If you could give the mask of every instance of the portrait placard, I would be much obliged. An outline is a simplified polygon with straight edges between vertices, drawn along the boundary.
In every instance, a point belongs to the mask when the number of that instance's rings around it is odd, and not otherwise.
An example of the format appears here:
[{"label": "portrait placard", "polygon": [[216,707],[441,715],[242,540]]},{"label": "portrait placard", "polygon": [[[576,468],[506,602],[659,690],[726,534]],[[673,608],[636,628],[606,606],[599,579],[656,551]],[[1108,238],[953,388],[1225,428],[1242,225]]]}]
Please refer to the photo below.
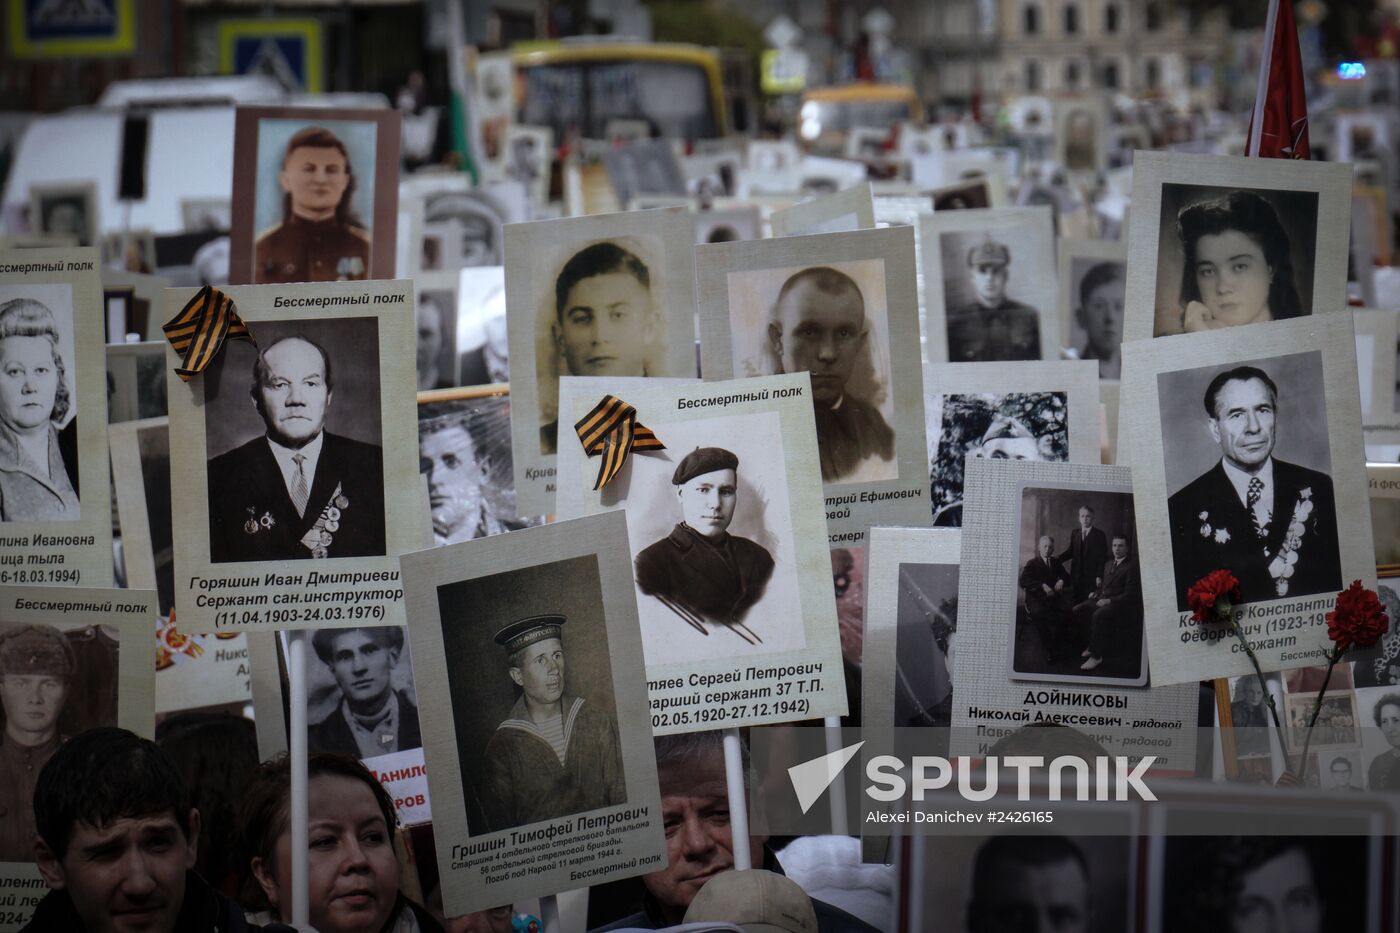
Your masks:
[{"label": "portrait placard", "polygon": [[1400,571],[1400,464],[1386,464],[1368,463],[1366,468],[1368,479],[1371,521],[1375,558],[1379,573],[1385,574]]},{"label": "portrait placard", "polygon": [[862,725],[876,727],[949,726],[953,693],[953,642],[957,631],[960,540],[960,530],[877,527],[871,529],[867,547],[868,569],[862,672]]},{"label": "portrait placard", "polygon": [[1005,183],[999,172],[991,175],[978,174],[958,182],[928,191],[925,196],[931,199],[933,211],[964,210],[986,208],[999,208],[1009,206]]},{"label": "portrait placard", "polygon": [[338,108],[238,107],[235,114],[234,167],[228,281],[232,284],[280,284],[393,278],[395,265],[400,136],[400,113],[393,109],[355,110]]},{"label": "portrait placard", "polygon": [[[4,708],[20,691],[0,693],[4,724],[0,740],[0,755],[11,761],[0,784],[0,883],[14,896],[0,913],[0,931],[20,930],[45,890],[28,882],[39,877],[32,860],[32,840],[36,831],[31,803],[40,770],[66,740],[88,728],[114,725],[151,739],[154,734],[153,677],[150,622],[155,616],[155,597],[151,591],[88,588],[4,586],[0,588],[0,652],[8,667],[0,679],[23,679],[43,685],[26,702],[26,716]],[[14,754],[14,745],[27,749]]]},{"label": "portrait placard", "polygon": [[1106,99],[1102,97],[1062,99],[1055,102],[1055,119],[1056,125],[1054,161],[1070,173],[1078,175],[1104,171],[1108,166],[1108,125]]},{"label": "portrait placard", "polygon": [[907,226],[696,247],[703,375],[708,381],[807,371],[812,375],[809,406],[815,410],[820,474],[825,485],[829,543],[860,544],[870,523],[907,524],[925,508],[924,446],[913,230]]},{"label": "portrait placard", "polygon": [[612,513],[409,554],[402,560],[418,691],[436,710],[422,722],[444,908],[449,916],[646,872],[666,864],[654,752],[646,706],[646,689],[624,516]]},{"label": "portrait placard", "polygon": [[1214,569],[1229,570],[1239,579],[1242,597],[1235,613],[1264,671],[1321,664],[1331,647],[1324,618],[1336,593],[1351,579],[1373,586],[1375,568],[1361,439],[1353,330],[1349,313],[1328,315],[1187,335],[1171,341],[1135,341],[1124,345],[1125,366],[1135,377],[1122,383],[1122,418],[1131,441],[1127,459],[1133,469],[1146,605],[1154,684],[1182,683],[1251,672],[1250,660],[1224,622],[1195,623],[1188,605],[1187,590]]},{"label": "portrait placard", "polygon": [[29,189],[30,205],[30,229],[32,233],[46,236],[75,237],[77,246],[97,246],[101,229],[97,199],[97,186],[93,183],[77,184],[57,184],[31,185]]},{"label": "portrait placard", "polygon": [[[232,286],[227,291],[257,343],[230,339],[205,371],[184,384],[173,373],[180,358],[168,350],[172,500],[181,520],[175,524],[174,543],[182,565],[174,589],[180,627],[188,631],[400,625],[405,621],[396,557],[429,541],[418,469],[411,281]],[[191,289],[169,289],[166,319],[174,317],[195,294]]]},{"label": "portrait placard", "polygon": [[107,465],[107,401],[100,279],[95,249],[20,250],[0,255],[0,336],[0,357],[6,368],[29,378],[13,378],[0,396],[0,573],[0,584],[55,584],[102,587],[112,584],[110,477]]},{"label": "portrait placard", "polygon": [[[512,444],[518,505],[522,514],[545,514],[554,512],[555,454],[559,441],[558,380],[561,375],[600,376],[695,376],[693,222],[685,210],[671,209],[570,218],[515,225],[506,228],[506,289],[512,399]],[[564,434],[571,422],[564,417]]]},{"label": "portrait placard", "polygon": [[1143,151],[1135,153],[1128,240],[1130,255],[1124,339],[1131,340],[1323,313],[1345,308],[1352,183],[1352,167],[1336,163]]},{"label": "portrait placard", "polygon": [[780,237],[845,232],[874,228],[875,223],[873,198],[870,183],[863,183],[841,191],[774,211],[770,219],[772,237]]},{"label": "portrait placard", "polygon": [[511,124],[505,132],[504,176],[524,185],[532,205],[539,209],[548,203],[554,149],[552,128],[548,126],[529,126]]},{"label": "portrait placard", "polygon": [[458,271],[443,272],[421,272],[414,276],[416,331],[416,361],[417,387],[419,391],[460,386],[458,337],[461,329],[458,325],[459,292],[461,275]]},{"label": "portrait placard", "polygon": [[1363,426],[1400,426],[1400,408],[1397,404],[1397,352],[1400,348],[1400,310],[1352,309],[1355,332],[1358,380]]},{"label": "portrait placard", "polygon": [[[1023,725],[1050,719],[1089,730],[1111,755],[1141,755],[1148,736],[1157,772],[1192,773],[1195,769],[1197,685],[1150,687],[1144,640],[1145,618],[1141,599],[1142,561],[1137,547],[1133,487],[1128,468],[1116,466],[968,460],[961,565],[986,569],[981,573],[960,575],[952,714],[954,754],[986,753],[984,748],[958,746],[990,741]],[[1008,728],[984,738],[974,738],[975,727]]]},{"label": "portrait placard", "polygon": [[1097,361],[1100,380],[1120,379],[1126,284],[1127,246],[1122,241],[1062,239],[1059,243],[1058,261],[1060,296],[1059,305],[1061,346],[1074,351],[1078,359]]},{"label": "portrait placard", "polygon": [[928,362],[975,362],[1058,359],[1058,309],[1051,303],[1056,275],[1053,218],[1049,206],[936,212],[920,217],[921,262],[925,286],[924,331]]},{"label": "portrait placard", "polygon": [[[614,479],[600,490],[592,489],[599,465],[575,442],[560,450],[559,516],[572,517],[619,509],[625,513],[636,580],[635,590],[655,734],[783,722],[845,713],[845,695],[825,519],[817,471],[818,453],[810,410],[808,375],[797,373],[757,379],[628,390],[623,400],[636,409],[636,419],[654,432],[666,449],[632,454]],[[584,419],[602,399],[598,396],[576,400],[572,420]],[[702,706],[696,685],[719,687]]]},{"label": "portrait placard", "polygon": [[927,456],[932,518],[934,526],[957,527],[962,523],[965,460],[975,458],[1084,463],[1099,463],[1099,387],[1094,364],[1086,361],[1022,362],[1013,369],[994,363],[925,363],[924,370]]},{"label": "portrait placard", "polygon": [[696,244],[727,242],[737,240],[753,240],[761,238],[763,223],[761,209],[755,205],[696,211],[693,215]]}]

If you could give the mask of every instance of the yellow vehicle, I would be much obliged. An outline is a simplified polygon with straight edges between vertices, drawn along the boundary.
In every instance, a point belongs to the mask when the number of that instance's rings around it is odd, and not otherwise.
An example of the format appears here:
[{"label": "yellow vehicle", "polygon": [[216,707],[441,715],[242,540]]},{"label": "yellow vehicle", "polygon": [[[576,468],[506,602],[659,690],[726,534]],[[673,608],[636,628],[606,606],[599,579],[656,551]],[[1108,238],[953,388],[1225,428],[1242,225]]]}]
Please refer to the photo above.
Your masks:
[{"label": "yellow vehicle", "polygon": [[858,127],[892,129],[897,122],[923,123],[924,117],[923,108],[913,89],[905,85],[862,83],[810,89],[803,94],[799,115],[798,134],[803,143],[815,151],[839,154],[843,152],[848,132]]},{"label": "yellow vehicle", "polygon": [[511,49],[517,77],[517,119],[523,124],[551,126],[559,143],[572,138],[604,139],[610,121],[645,121],[652,135],[691,141],[723,137],[729,132],[720,56],[713,50],[687,44],[598,40],[522,44]]}]

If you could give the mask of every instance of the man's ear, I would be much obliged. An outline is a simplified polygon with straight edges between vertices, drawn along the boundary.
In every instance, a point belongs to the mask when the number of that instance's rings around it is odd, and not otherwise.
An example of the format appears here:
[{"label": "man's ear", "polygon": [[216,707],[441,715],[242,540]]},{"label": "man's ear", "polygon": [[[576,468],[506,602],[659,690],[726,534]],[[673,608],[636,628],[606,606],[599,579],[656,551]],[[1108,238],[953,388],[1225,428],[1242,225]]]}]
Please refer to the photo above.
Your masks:
[{"label": "man's ear", "polygon": [[269,865],[260,857],[254,857],[251,861],[250,866],[253,876],[262,890],[266,899],[273,909],[274,915],[280,917],[280,906],[276,881]]},{"label": "man's ear", "polygon": [[1213,440],[1218,445],[1221,437],[1221,433],[1219,425],[1216,419],[1212,418],[1207,421],[1208,429]]},{"label": "man's ear", "polygon": [[515,667],[511,667],[509,670],[509,674],[513,682],[518,686],[523,687],[523,678],[519,669]]},{"label": "man's ear", "polygon": [[66,872],[61,862],[41,837],[35,837],[33,848],[33,855],[41,876],[46,886],[52,890],[63,890],[66,885]]},{"label": "man's ear", "polygon": [[189,814],[188,821],[187,848],[186,869],[193,869],[196,865],[198,853],[198,843],[202,825],[202,818],[198,809],[192,807]]},{"label": "man's ear", "polygon": [[783,353],[782,336],[782,326],[780,322],[776,321],[770,321],[768,325],[768,331],[770,346],[773,352],[778,358],[781,363]]}]

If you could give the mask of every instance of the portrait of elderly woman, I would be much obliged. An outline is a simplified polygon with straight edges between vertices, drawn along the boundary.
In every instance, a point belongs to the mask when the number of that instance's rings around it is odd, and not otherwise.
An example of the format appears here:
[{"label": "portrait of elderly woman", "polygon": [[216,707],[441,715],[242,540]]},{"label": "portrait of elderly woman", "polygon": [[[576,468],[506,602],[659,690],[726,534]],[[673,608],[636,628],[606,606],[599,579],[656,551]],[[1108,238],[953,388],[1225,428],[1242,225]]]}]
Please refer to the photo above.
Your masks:
[{"label": "portrait of elderly woman", "polygon": [[54,312],[42,302],[29,298],[17,298],[0,303],[0,522],[59,522],[80,520],[76,418],[66,419],[76,400],[59,349],[60,335]]},{"label": "portrait of elderly woman", "polygon": [[1158,315],[1157,334],[1201,331],[1291,318],[1311,314],[1311,258],[1316,239],[1317,194],[1310,192],[1262,192],[1166,184],[1162,192],[1163,226],[1174,215],[1174,242],[1158,254],[1159,295],[1180,281],[1175,306]]},{"label": "portrait of elderly woman", "polygon": [[371,243],[370,231],[354,210],[356,180],[346,144],[330,129],[310,125],[293,134],[286,143],[276,180],[282,192],[281,223],[257,234],[254,249],[254,283],[276,283],[360,280],[368,278]]}]

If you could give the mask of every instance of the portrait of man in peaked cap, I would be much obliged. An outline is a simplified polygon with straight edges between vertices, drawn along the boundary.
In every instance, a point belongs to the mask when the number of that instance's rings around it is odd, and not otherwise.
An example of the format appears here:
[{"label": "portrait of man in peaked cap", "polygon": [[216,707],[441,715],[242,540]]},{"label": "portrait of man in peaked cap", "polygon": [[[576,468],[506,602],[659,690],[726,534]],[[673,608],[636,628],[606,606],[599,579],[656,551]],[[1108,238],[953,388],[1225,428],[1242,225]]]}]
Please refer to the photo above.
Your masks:
[{"label": "portrait of man in peaked cap", "polygon": [[971,299],[959,302],[948,301],[946,308],[948,357],[951,362],[1033,360],[1041,358],[1039,313],[1036,308],[1008,296],[1009,268],[1013,260],[1009,246],[988,233],[948,233],[945,237],[956,238],[965,249],[959,249],[966,261],[944,268],[945,296],[954,294],[954,281],[960,278],[963,293],[970,284]]}]

